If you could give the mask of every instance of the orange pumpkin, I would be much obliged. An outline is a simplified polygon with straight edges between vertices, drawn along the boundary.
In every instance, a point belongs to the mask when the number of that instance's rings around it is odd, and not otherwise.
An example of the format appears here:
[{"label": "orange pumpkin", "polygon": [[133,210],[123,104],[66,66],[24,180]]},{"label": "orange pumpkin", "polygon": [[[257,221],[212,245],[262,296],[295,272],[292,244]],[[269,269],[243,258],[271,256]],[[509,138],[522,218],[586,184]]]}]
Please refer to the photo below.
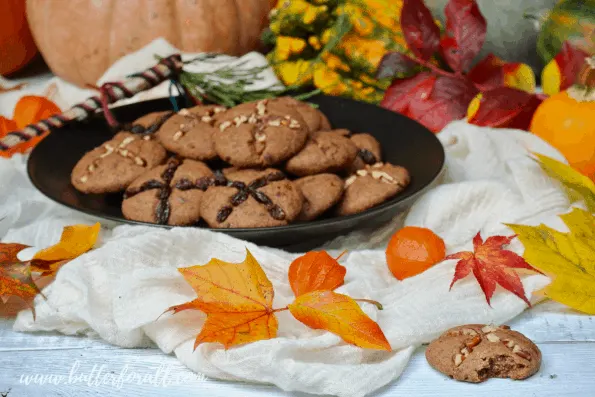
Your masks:
[{"label": "orange pumpkin", "polygon": [[37,53],[37,49],[28,26],[25,10],[25,0],[2,0],[0,3],[0,75],[7,75],[20,69],[28,63]]},{"label": "orange pumpkin", "polygon": [[567,159],[571,166],[595,181],[595,56],[587,62],[579,80],[581,84],[572,87],[565,91],[556,94],[544,100],[535,113],[530,127],[530,131],[548,142],[559,150]]},{"label": "orange pumpkin", "polygon": [[55,74],[77,85],[95,84],[98,79],[113,62],[125,55],[141,48],[156,38],[163,37],[174,46],[186,52],[218,52],[233,55],[241,55],[259,47],[261,32],[268,22],[268,14],[273,4],[272,0],[73,0],[27,0],[27,12],[32,31],[40,50],[49,66]]}]

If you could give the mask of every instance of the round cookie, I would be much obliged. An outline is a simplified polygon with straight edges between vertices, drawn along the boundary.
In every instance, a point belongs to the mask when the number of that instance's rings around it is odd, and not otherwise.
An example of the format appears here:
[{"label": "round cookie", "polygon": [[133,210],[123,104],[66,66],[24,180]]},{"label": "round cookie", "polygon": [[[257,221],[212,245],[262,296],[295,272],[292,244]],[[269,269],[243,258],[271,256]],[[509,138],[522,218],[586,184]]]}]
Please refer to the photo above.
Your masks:
[{"label": "round cookie", "polygon": [[199,161],[172,158],[164,165],[159,166],[143,174],[130,185],[126,191],[122,205],[122,212],[127,219],[145,222],[172,225],[191,225],[197,223],[200,218],[200,207],[204,192],[208,187],[213,175],[212,171],[203,163]]},{"label": "round cookie", "polygon": [[319,110],[304,102],[300,101],[288,96],[271,99],[269,102],[269,106],[273,107],[277,107],[282,111],[290,108],[300,114],[308,127],[310,132],[316,132],[322,130],[329,130],[331,127],[327,117]]},{"label": "round cookie", "polygon": [[430,344],[426,351],[426,359],[431,366],[446,375],[457,380],[476,383],[485,381],[489,378],[509,378],[519,380],[528,378],[539,370],[541,362],[541,353],[538,347],[530,340],[520,333],[512,330],[507,326],[491,326],[471,324],[452,328]]},{"label": "round cookie", "polygon": [[350,166],[356,158],[358,151],[356,146],[347,138],[331,131],[318,133],[309,139],[304,148],[287,162],[286,166],[286,170],[291,173],[298,176],[314,175],[319,173],[336,172],[342,171]]},{"label": "round cookie", "polygon": [[132,123],[125,128],[126,131],[136,134],[145,135],[151,135],[159,130],[161,127],[174,113],[173,111],[163,111],[159,112],[153,112],[143,116],[137,119]]},{"label": "round cookie", "polygon": [[376,206],[393,197],[406,188],[410,181],[410,176],[408,172],[405,168],[387,163],[378,163],[372,166],[366,165],[363,169],[358,171],[345,180],[345,192],[343,198],[337,208],[337,214],[341,216],[359,213]]},{"label": "round cookie", "polygon": [[308,221],[315,219],[321,215],[338,202],[342,198],[344,187],[344,183],[341,178],[334,174],[317,174],[319,175],[307,176],[293,181],[300,189],[304,197],[304,203],[298,220]]},{"label": "round cookie", "polygon": [[355,134],[350,137],[351,141],[358,147],[359,151],[351,169],[354,172],[365,167],[365,164],[372,165],[382,161],[381,145],[372,135],[365,133],[361,133],[359,134]]},{"label": "round cookie", "polygon": [[183,157],[198,160],[210,160],[217,157],[214,147],[213,135],[217,130],[214,126],[218,116],[222,114],[226,109],[220,106],[198,106],[188,109],[183,109],[179,112],[167,120],[159,130],[157,134],[157,138],[166,149]]},{"label": "round cookie", "polygon": [[228,172],[226,176],[221,172],[216,172],[212,187],[207,190],[201,204],[201,211],[203,219],[213,228],[245,228],[268,227],[285,225],[297,218],[300,213],[304,199],[302,194],[294,183],[288,180],[282,172],[274,169],[267,169],[263,171],[255,170],[243,170]]},{"label": "round cookie", "polygon": [[113,139],[86,153],[75,166],[71,174],[71,182],[76,189],[83,193],[94,193],[98,194],[118,192],[123,190],[138,177],[148,170],[164,162],[167,155],[166,150],[156,141],[144,139],[145,137],[125,132],[116,134]]},{"label": "round cookie", "polygon": [[253,167],[265,167],[280,163],[294,155],[302,149],[306,142],[308,134],[308,128],[299,113],[289,109],[281,111],[277,106],[269,107],[267,99],[254,103],[242,104],[226,112],[215,125],[219,130],[214,133],[215,150],[222,159],[234,166],[242,168]]}]

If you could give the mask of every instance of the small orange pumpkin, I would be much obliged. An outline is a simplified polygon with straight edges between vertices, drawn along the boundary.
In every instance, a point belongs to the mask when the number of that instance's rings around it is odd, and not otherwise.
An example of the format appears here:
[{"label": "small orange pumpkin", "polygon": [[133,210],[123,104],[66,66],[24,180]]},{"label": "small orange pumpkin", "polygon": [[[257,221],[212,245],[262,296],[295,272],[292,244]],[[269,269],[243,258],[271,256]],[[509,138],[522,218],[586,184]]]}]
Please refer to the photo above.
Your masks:
[{"label": "small orange pumpkin", "polygon": [[580,84],[552,96],[543,101],[534,114],[530,128],[531,132],[545,140],[558,149],[575,169],[595,180],[595,57],[587,59],[585,67],[579,79]]},{"label": "small orange pumpkin", "polygon": [[41,53],[53,72],[64,79],[83,87],[87,84],[95,84],[100,76],[120,57],[138,50],[156,38],[163,37],[174,46],[186,52],[218,52],[233,55],[241,55],[259,47],[261,31],[267,26],[269,12],[274,0],[67,0],[27,0],[27,15],[35,38]]},{"label": "small orange pumpkin", "polygon": [[37,53],[37,49],[33,40],[27,21],[25,10],[25,0],[2,0],[0,3],[0,75],[8,75],[24,67]]}]

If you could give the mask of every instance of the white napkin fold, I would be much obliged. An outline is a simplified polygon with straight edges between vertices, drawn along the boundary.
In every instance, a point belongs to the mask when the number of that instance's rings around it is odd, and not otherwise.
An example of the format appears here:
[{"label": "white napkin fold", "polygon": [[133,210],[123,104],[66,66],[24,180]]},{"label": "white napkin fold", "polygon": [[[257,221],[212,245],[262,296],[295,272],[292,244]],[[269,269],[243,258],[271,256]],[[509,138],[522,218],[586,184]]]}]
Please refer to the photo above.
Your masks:
[{"label": "white napkin fold", "polygon": [[[293,298],[287,279],[287,268],[295,255],[274,249],[261,247],[207,230],[185,228],[165,229],[123,225],[103,231],[101,246],[65,265],[44,292],[48,300],[36,299],[37,318],[34,322],[30,310],[19,313],[13,329],[20,331],[54,330],[67,334],[93,334],[121,347],[139,347],[154,343],[166,353],[173,353],[192,370],[219,379],[272,383],[285,390],[346,397],[364,396],[395,380],[402,372],[415,348],[420,344],[429,341],[450,327],[466,323],[500,323],[508,321],[526,309],[525,303],[513,295],[498,289],[489,308],[476,281],[471,277],[458,282],[449,292],[455,261],[446,261],[415,277],[399,283],[387,270],[384,251],[388,238],[403,222],[399,216],[393,223],[372,233],[355,232],[328,244],[327,248],[351,250],[342,262],[347,268],[346,284],[337,290],[358,298],[372,298],[384,304],[383,312],[368,304],[362,304],[363,310],[378,322],[394,349],[390,353],[365,350],[344,344],[340,338],[327,332],[309,329],[284,312],[279,313],[279,337],[225,350],[218,344],[202,344],[193,352],[194,339],[204,322],[204,314],[193,311],[159,317],[169,306],[195,299],[195,294],[175,268],[205,263],[214,256],[229,262],[244,260],[246,246],[259,261],[275,288],[275,307],[286,306]],[[522,131],[481,128],[455,121],[439,134],[448,155],[444,183],[426,194],[412,207],[404,224],[428,227],[444,237],[449,253],[471,249],[471,239],[480,230],[484,237],[496,234],[512,234],[502,222],[545,223],[553,227],[562,227],[556,215],[569,211],[570,204],[557,184],[544,175],[537,164],[529,158],[529,150],[564,160],[557,152],[539,139]],[[63,225],[93,221],[87,217],[53,204],[36,192],[26,178],[22,155],[9,160],[0,160],[0,235],[4,242],[14,241],[44,247],[56,242]],[[528,296],[548,282],[546,276],[534,275],[523,278],[523,283]],[[522,246],[515,242],[511,248],[521,254]]]}]

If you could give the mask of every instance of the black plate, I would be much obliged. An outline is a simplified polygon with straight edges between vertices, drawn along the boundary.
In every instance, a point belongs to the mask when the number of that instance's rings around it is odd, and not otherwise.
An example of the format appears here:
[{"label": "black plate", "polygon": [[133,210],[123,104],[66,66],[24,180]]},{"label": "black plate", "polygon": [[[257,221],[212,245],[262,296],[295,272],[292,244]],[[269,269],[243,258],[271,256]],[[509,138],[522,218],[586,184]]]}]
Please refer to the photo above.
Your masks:
[{"label": "black plate", "polygon": [[[318,96],[309,100],[319,105],[331,122],[334,128],[345,128],[355,132],[368,132],[375,136],[382,145],[384,160],[408,168],[413,180],[406,190],[393,199],[365,212],[350,216],[331,218],[279,227],[251,229],[231,229],[219,230],[238,238],[264,245],[299,251],[312,248],[324,242],[357,229],[378,227],[387,222],[397,214],[409,208],[415,199],[434,182],[440,173],[444,163],[445,155],[441,144],[433,134],[415,121],[373,105],[335,97]],[[107,219],[134,224],[145,223],[126,220],[121,213],[122,194],[94,195],[84,195],[75,190],[70,183],[71,170],[84,153],[108,140],[112,135],[102,116],[97,116],[87,122],[78,124],[53,132],[32,151],[28,162],[28,173],[33,184],[50,199],[76,210]],[[113,111],[119,122],[129,122],[151,111],[171,109],[171,104],[166,98],[119,107]]]}]

